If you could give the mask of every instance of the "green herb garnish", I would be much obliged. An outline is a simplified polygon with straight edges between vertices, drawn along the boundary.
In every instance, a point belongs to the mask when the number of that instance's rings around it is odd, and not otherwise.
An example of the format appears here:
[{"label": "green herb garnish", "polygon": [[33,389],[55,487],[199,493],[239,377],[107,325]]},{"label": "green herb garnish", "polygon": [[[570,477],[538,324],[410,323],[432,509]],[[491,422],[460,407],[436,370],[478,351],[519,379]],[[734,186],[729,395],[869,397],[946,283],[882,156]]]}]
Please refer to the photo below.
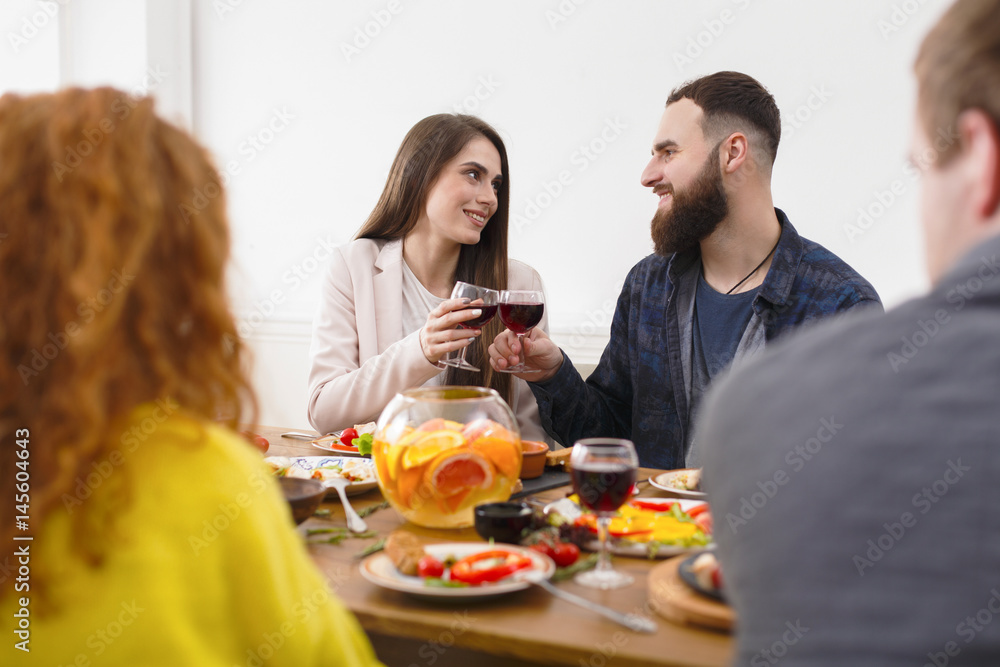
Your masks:
[{"label": "green herb garnish", "polygon": [[384,549],[386,541],[386,538],[382,538],[367,547],[356,555],[357,558],[363,558]]},{"label": "green herb garnish", "polygon": [[365,433],[356,438],[352,442],[352,444],[357,447],[360,455],[367,456],[372,454],[373,444],[373,435],[370,433]]},{"label": "green herb garnish", "polygon": [[461,588],[468,587],[469,584],[462,582],[454,581],[438,578],[427,578],[423,580],[425,586],[431,587],[454,588]]},{"label": "green herb garnish", "polygon": [[580,572],[591,569],[596,566],[598,559],[598,554],[591,554],[586,556],[582,556],[574,563],[566,567],[556,569],[551,579],[553,581],[562,581],[570,578]]},{"label": "green herb garnish", "polygon": [[367,507],[362,509],[357,512],[359,516],[363,518],[368,516],[373,513],[379,510],[387,508],[390,506],[388,501],[384,501],[378,504]]}]

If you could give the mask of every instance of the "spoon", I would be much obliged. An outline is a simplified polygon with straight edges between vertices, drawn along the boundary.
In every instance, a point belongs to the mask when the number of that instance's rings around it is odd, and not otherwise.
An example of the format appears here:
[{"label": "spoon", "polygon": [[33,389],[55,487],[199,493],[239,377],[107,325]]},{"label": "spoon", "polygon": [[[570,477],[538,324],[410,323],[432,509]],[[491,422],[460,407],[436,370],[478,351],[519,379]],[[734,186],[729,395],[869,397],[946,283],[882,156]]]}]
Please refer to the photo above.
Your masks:
[{"label": "spoon", "polygon": [[528,579],[534,584],[544,589],[555,596],[566,601],[580,606],[600,614],[611,620],[624,626],[636,632],[653,633],[657,632],[657,626],[652,620],[635,614],[627,615],[605,606],[596,603],[558,588],[545,579]]},{"label": "spoon", "polygon": [[329,479],[325,480],[328,486],[335,488],[339,496],[343,506],[347,520],[347,526],[350,531],[356,533],[362,533],[367,531],[368,527],[365,521],[358,515],[349,502],[346,495],[345,490],[349,483],[347,479],[338,477],[334,477]]}]

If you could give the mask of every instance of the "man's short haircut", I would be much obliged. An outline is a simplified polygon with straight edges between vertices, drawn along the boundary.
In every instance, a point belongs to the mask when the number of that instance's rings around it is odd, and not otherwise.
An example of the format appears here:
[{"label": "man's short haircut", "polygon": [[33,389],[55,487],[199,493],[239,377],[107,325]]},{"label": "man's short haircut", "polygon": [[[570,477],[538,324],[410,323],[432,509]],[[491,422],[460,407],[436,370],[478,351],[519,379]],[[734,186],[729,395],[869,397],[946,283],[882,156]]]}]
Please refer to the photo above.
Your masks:
[{"label": "man's short haircut", "polygon": [[740,131],[747,135],[751,142],[757,144],[768,158],[766,162],[759,160],[760,166],[769,169],[775,160],[781,133],[780,113],[773,97],[763,85],[753,78],[745,74],[731,71],[722,71],[688,82],[673,90],[666,102],[666,106],[685,98],[690,99],[702,109],[704,115],[702,126],[703,133],[710,143],[721,139],[735,131]]},{"label": "man's short haircut", "polygon": [[[964,111],[974,108],[981,110],[990,116],[996,126],[1000,129],[1000,0],[958,0],[949,8],[923,41],[914,68],[918,82],[918,106],[925,134],[933,140],[937,136],[952,137],[959,115]],[[955,155],[955,141],[938,150],[942,165]]]}]

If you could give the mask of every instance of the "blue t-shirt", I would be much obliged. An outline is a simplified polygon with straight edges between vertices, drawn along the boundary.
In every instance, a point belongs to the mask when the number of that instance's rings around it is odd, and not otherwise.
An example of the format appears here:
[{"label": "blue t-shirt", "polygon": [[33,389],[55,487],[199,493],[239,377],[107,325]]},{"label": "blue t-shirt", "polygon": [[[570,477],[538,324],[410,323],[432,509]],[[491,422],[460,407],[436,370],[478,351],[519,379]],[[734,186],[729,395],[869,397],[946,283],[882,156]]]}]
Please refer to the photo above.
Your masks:
[{"label": "blue t-shirt", "polygon": [[727,295],[714,291],[701,274],[698,281],[694,308],[692,370],[692,410],[696,409],[711,380],[727,368],[733,360],[740,341],[753,313],[752,303],[760,287],[739,294]]}]

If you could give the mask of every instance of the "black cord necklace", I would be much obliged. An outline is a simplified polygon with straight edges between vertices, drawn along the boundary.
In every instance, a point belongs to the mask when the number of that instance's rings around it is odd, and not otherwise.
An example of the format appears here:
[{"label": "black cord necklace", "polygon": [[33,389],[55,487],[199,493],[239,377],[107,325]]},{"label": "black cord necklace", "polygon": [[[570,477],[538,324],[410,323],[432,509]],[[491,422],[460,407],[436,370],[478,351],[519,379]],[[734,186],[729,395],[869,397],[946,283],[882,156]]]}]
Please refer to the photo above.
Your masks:
[{"label": "black cord necklace", "polygon": [[762,267],[772,255],[775,251],[780,240],[780,235],[778,240],[771,250],[759,264],[748,274],[728,291],[725,295],[729,295],[737,288],[744,283]]}]

